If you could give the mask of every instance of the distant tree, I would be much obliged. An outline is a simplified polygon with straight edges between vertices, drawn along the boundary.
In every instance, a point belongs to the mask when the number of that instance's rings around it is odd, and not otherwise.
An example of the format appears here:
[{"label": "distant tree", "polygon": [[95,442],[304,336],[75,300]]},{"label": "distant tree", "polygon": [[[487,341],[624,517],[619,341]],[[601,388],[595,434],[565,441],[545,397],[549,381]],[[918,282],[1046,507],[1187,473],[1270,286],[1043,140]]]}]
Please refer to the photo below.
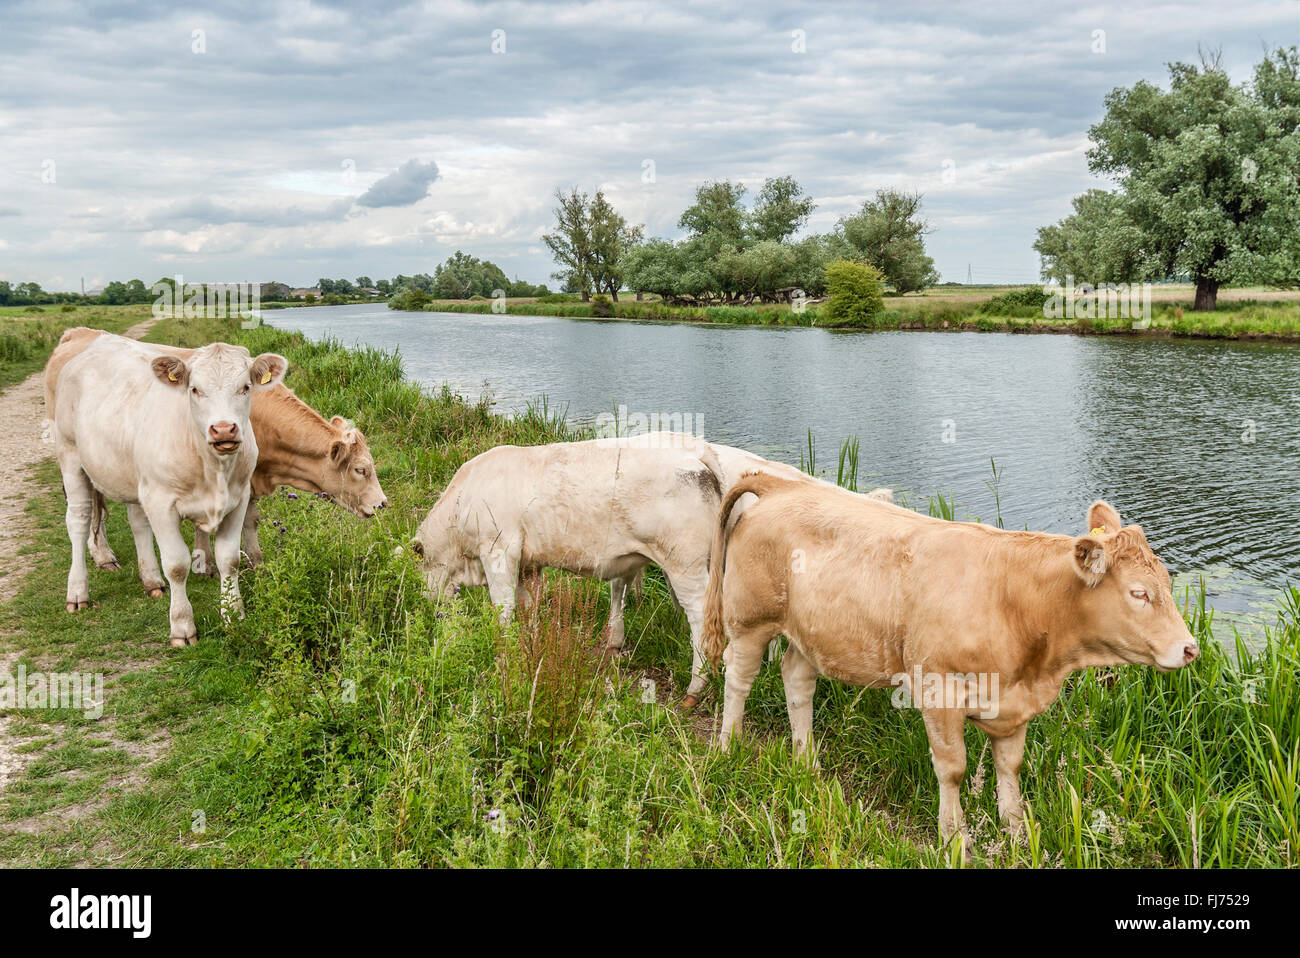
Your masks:
[{"label": "distant tree", "polygon": [[[1112,222],[1099,224],[1091,209],[1080,209],[1039,240],[1048,270],[1057,274],[1059,251],[1092,242],[1104,243],[1108,251],[1087,262],[1104,272],[1085,279],[1095,283],[1119,279],[1131,258],[1140,264],[1133,277],[1152,279],[1188,273],[1196,284],[1194,310],[1214,310],[1220,286],[1227,283],[1264,283],[1281,286],[1300,286],[1300,176],[1300,47],[1269,50],[1248,82],[1234,86],[1216,54],[1203,55],[1200,64],[1170,63],[1168,91],[1144,81],[1108,93],[1104,118],[1090,129],[1089,167],[1093,173],[1112,177],[1119,183]],[[1132,251],[1132,240],[1140,238],[1140,256],[1116,256],[1113,251]],[[1068,240],[1060,235],[1073,229],[1086,229],[1083,237]]]},{"label": "distant tree", "polygon": [[376,288],[370,277],[366,276],[361,276],[356,278],[355,285],[360,288]]},{"label": "distant tree", "polygon": [[593,283],[591,272],[592,244],[588,196],[574,187],[566,193],[558,188],[555,193],[556,206],[552,209],[556,219],[556,227],[554,232],[543,235],[542,240],[551,251],[554,259],[560,268],[551,276],[565,283],[566,291],[571,284],[576,292],[580,292],[584,302],[589,299]]},{"label": "distant tree", "polygon": [[1051,278],[1064,285],[1069,276],[1086,283],[1131,282],[1146,278],[1161,269],[1160,264],[1149,261],[1144,249],[1145,241],[1141,230],[1130,217],[1122,194],[1101,190],[1090,190],[1071,201],[1075,212],[1058,223],[1039,229],[1033,247],[1041,256],[1043,279]]},{"label": "distant tree", "polygon": [[836,225],[834,235],[838,238],[839,253],[846,259],[862,260],[875,266],[882,271],[886,281],[900,293],[915,291],[934,284],[939,278],[932,259],[925,252],[923,236],[930,232],[928,225],[919,218],[922,195],[889,190],[878,190],[873,199],[866,201],[858,213],[842,218]]},{"label": "distant tree", "polygon": [[630,226],[606,199],[602,191],[598,190],[592,199],[587,211],[587,221],[590,232],[590,273],[593,287],[608,294],[615,303],[618,299],[618,290],[622,288],[625,280],[623,261],[627,251],[642,239],[644,229],[643,225]]},{"label": "distant tree", "polygon": [[742,184],[733,184],[728,180],[708,182],[697,188],[695,202],[682,213],[677,226],[698,237],[712,237],[717,244],[738,247],[744,245],[747,216],[741,202],[747,188]]},{"label": "distant tree", "polygon": [[791,175],[767,179],[757,195],[755,204],[749,215],[749,233],[753,240],[784,242],[788,240],[806,224],[816,205],[812,199],[804,194],[803,190]]}]

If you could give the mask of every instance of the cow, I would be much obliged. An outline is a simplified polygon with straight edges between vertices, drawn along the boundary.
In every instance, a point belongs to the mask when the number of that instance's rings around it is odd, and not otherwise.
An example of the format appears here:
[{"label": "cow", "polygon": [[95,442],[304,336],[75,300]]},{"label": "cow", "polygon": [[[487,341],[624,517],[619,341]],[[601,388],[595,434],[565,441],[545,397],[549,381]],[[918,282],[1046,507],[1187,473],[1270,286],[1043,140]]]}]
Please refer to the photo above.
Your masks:
[{"label": "cow", "polygon": [[[365,436],[339,415],[327,421],[280,382],[270,389],[254,391],[249,424],[258,440],[259,454],[251,482],[251,495],[242,530],[242,550],[254,567],[263,561],[256,528],[259,520],[258,500],[282,485],[329,497],[362,518],[370,518],[387,504]],[[102,330],[78,326],[64,333],[46,365],[44,379],[47,410],[55,409],[59,373],[68,362],[101,336],[122,339]],[[93,506],[89,546],[91,557],[101,569],[113,570],[120,567],[105,535],[106,505],[102,494],[96,493]],[[209,535],[198,529],[195,536],[196,572],[215,572]],[[196,350],[150,343],[147,348],[184,359],[190,359]],[[161,587],[149,590],[151,595],[161,595]]]},{"label": "cow", "polygon": [[[193,610],[184,591],[191,557],[179,525],[184,518],[214,537],[214,553],[221,580],[223,618],[243,613],[238,581],[240,535],[250,495],[249,485],[259,451],[249,420],[252,392],[276,387],[289,366],[285,357],[268,352],[253,358],[246,349],[219,342],[204,346],[186,360],[119,337],[98,337],[60,371],[53,411],[53,437],[67,501],[66,524],[73,551],[65,598],[69,613],[89,606],[86,551],[95,491],[126,504],[136,544],[140,575],[146,587],[162,589],[164,573],[170,586],[170,643],[176,648],[197,642]],[[163,560],[160,574],[151,537],[157,538]]]},{"label": "cow", "polygon": [[[430,598],[445,598],[463,586],[486,585],[505,622],[509,620],[516,602],[525,600],[521,577],[548,567],[627,584],[651,561],[661,567],[690,625],[693,666],[688,696],[697,699],[705,683],[699,640],[713,523],[722,496],[718,459],[707,444],[693,450],[643,448],[612,440],[592,440],[533,446],[498,446],[463,464],[421,524],[411,545],[425,576]],[[611,608],[622,611],[623,592],[613,592]]]},{"label": "cow", "polygon": [[[703,637],[704,653],[716,666],[726,653],[725,694],[719,748],[741,731],[744,705],[769,640],[783,632],[791,641],[781,665],[795,754],[810,748],[813,689],[820,674],[852,684],[905,690],[922,711],[939,785],[939,828],[945,844],[959,834],[970,854],[959,794],[966,767],[965,722],[970,720],[990,737],[997,776],[999,815],[1015,832],[1023,818],[1018,778],[1028,721],[1051,706],[1070,672],[1095,665],[1146,664],[1167,672],[1194,662],[1200,651],[1174,600],[1169,575],[1137,525],[1123,526],[1114,508],[1100,500],[1089,509],[1087,534],[1079,536],[1007,531],[979,524],[942,521],[893,506],[847,497],[837,490],[756,473],[740,479],[725,497],[715,528]],[[729,533],[728,513],[746,493],[758,497]]]}]

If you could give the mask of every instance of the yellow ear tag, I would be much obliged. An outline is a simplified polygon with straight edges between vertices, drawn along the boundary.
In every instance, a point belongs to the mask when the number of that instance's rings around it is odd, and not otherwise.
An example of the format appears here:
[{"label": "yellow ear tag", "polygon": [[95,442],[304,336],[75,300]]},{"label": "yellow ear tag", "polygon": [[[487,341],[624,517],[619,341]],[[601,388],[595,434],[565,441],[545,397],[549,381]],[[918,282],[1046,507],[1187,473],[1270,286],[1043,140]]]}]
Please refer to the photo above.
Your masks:
[{"label": "yellow ear tag", "polygon": [[174,372],[168,371],[168,377],[171,382],[177,382],[178,380]]},{"label": "yellow ear tag", "polygon": [[1106,528],[1104,525],[1099,527],[1093,528],[1090,533],[1091,535],[1096,536],[1101,535],[1106,533]]},{"label": "yellow ear tag", "polygon": [[263,385],[270,383],[272,378],[272,373],[268,370],[264,374],[259,383]]}]

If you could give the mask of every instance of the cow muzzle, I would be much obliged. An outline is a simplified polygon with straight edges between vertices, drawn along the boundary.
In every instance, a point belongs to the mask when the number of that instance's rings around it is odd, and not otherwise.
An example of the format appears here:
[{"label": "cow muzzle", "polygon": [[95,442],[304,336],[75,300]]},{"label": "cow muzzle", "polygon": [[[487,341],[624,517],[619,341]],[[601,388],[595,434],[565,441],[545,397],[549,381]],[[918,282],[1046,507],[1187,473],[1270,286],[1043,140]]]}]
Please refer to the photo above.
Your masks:
[{"label": "cow muzzle", "polygon": [[237,424],[223,421],[210,426],[208,430],[210,445],[219,453],[224,455],[235,452],[240,445],[239,428]]}]

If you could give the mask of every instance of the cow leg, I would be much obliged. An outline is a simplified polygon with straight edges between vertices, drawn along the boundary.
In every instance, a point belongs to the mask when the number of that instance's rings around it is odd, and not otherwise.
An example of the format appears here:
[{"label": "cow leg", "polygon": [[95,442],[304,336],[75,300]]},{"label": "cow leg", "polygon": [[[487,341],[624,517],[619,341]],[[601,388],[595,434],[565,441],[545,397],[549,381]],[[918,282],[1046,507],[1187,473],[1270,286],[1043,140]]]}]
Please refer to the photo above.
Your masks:
[{"label": "cow leg", "polygon": [[91,527],[94,491],[91,483],[74,455],[60,461],[64,489],[67,502],[65,514],[65,521],[72,548],[72,559],[67,581],[66,608],[69,613],[89,607],[88,576],[86,560],[86,547]]},{"label": "cow leg", "polygon": [[220,576],[221,614],[223,622],[229,624],[233,616],[243,618],[244,609],[238,581],[241,554],[240,549],[240,537],[244,525],[248,504],[246,499],[242,505],[226,515],[214,536],[213,547],[218,572]]},{"label": "cow leg", "polygon": [[88,547],[92,558],[98,568],[109,571],[120,570],[120,564],[106,538],[106,515],[107,505],[103,494],[95,489],[93,497],[90,535],[88,541]]},{"label": "cow leg", "polygon": [[707,574],[698,579],[692,576],[674,575],[666,570],[671,587],[688,619],[692,652],[692,676],[682,703],[684,708],[691,708],[697,704],[706,683],[705,672],[705,659],[701,649],[701,642],[704,614],[704,595],[707,585]]},{"label": "cow leg", "polygon": [[615,578],[610,581],[610,609],[608,625],[608,636],[605,648],[611,650],[621,649],[625,644],[624,625],[624,611],[627,591],[631,580],[627,578]]},{"label": "cow leg", "polygon": [[1019,774],[1022,766],[1027,726],[1027,722],[1008,735],[1000,738],[990,736],[993,757],[997,778],[998,806],[1000,818],[1014,835],[1023,828],[1023,810],[1019,782]]},{"label": "cow leg", "polygon": [[732,737],[742,731],[744,707],[754,680],[762,664],[765,645],[771,635],[769,629],[761,632],[739,633],[732,637],[730,657],[726,668],[723,717],[718,739],[718,746],[726,749]]},{"label": "cow leg", "polygon": [[154,549],[153,529],[143,508],[136,504],[128,504],[128,517],[132,530],[137,556],[137,563],[140,579],[148,597],[153,598],[162,597],[166,588],[166,584],[158,565]]},{"label": "cow leg", "polygon": [[784,655],[781,668],[795,756],[801,755],[811,744],[811,731],[813,698],[819,671],[794,643],[790,643]]},{"label": "cow leg", "polygon": [[260,513],[256,499],[251,498],[244,518],[242,530],[242,551],[248,557],[250,566],[255,567],[261,565],[264,559],[259,540],[257,528],[260,521]]},{"label": "cow leg", "polygon": [[192,606],[186,594],[186,582],[190,570],[191,554],[180,529],[180,518],[169,505],[164,507],[144,505],[144,510],[158,543],[162,561],[162,566],[170,588],[169,618],[170,622],[170,642],[173,647],[181,647],[198,642]]},{"label": "cow leg", "polygon": [[960,797],[960,789],[966,771],[967,757],[964,736],[965,714],[959,710],[937,708],[922,710],[930,744],[933,764],[939,784],[939,823],[941,839],[945,846],[958,834],[964,842],[964,856],[969,862],[973,857],[970,841],[966,831]]},{"label": "cow leg", "polygon": [[517,599],[517,590],[521,583],[519,555],[497,552],[481,558],[490,596],[493,602],[500,610],[500,620],[503,625],[508,624],[512,618]]}]

